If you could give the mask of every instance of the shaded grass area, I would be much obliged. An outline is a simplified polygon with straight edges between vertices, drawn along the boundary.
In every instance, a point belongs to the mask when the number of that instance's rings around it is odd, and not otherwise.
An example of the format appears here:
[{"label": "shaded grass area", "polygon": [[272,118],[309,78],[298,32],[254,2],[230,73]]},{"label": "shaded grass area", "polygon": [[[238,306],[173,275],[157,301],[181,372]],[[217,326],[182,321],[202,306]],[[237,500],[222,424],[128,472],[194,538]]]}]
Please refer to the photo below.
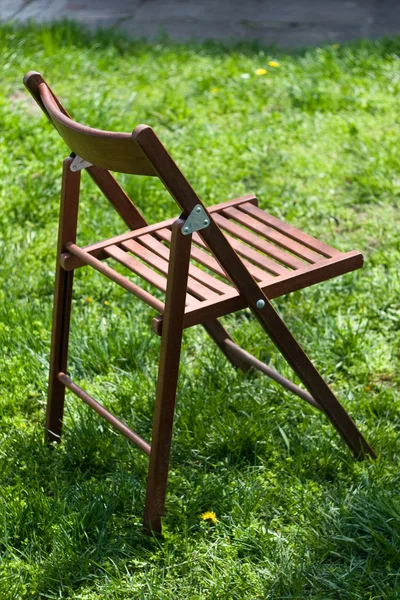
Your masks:
[{"label": "shaded grass area", "polygon": [[[70,24],[16,30],[1,26],[0,162],[0,454],[1,468],[0,598],[134,599],[139,598],[294,598],[371,599],[400,597],[399,384],[399,177],[400,39],[386,40],[283,54],[251,44],[228,48],[218,44],[178,45],[164,40],[155,45],[128,41],[109,32],[92,35]],[[40,70],[74,116],[88,125],[129,132],[140,121],[152,125],[207,205],[253,191],[262,207],[343,250],[361,249],[367,260],[363,270],[280,299],[274,303],[377,451],[378,461],[356,463],[324,417],[258,374],[235,372],[199,327],[185,332],[164,541],[144,537],[140,530],[148,460],[69,394],[67,402],[64,443],[48,449],[43,440],[61,162],[68,152],[22,87],[22,76],[30,69]],[[150,332],[151,311],[98,275],[82,269],[76,276],[70,366],[74,379],[149,440],[160,341]],[[124,231],[124,227],[84,176],[78,241],[86,243]],[[150,222],[177,215],[177,208],[155,179],[120,177],[121,181]],[[293,375],[248,313],[224,319],[238,342],[289,377]],[[215,510],[218,520],[214,526],[200,520],[204,510]]]}]

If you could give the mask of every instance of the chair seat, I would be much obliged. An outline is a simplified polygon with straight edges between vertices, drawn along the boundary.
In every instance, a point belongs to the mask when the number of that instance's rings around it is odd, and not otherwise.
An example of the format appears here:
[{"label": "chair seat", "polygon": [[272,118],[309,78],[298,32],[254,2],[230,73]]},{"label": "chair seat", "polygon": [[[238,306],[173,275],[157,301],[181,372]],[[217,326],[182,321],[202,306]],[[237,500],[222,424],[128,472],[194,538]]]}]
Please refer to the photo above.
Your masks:
[{"label": "chair seat", "polygon": [[[46,424],[46,441],[57,442],[61,440],[66,388],[71,391],[150,457],[143,524],[145,532],[161,533],[161,519],[164,514],[183,329],[201,323],[231,364],[245,372],[252,366],[324,413],[358,459],[377,456],[271,304],[270,299],[361,267],[364,259],[358,251],[343,253],[315,239],[260,209],[256,198],[249,195],[205,209],[200,199],[155,133],[149,125],[138,125],[131,134],[89,128],[73,120],[39,73],[30,71],[24,78],[25,84],[39,106],[64,140],[72,154],[63,161],[60,209]],[[68,351],[73,285],[73,270],[84,265],[90,266],[153,308],[159,314],[152,321],[153,330],[161,336],[160,352],[151,445],[129,428],[71,379],[68,374]],[[81,171],[85,169],[128,227],[129,232],[83,248],[76,245]],[[246,307],[250,309],[270,339],[306,388],[302,389],[238,346],[220,322],[219,317]],[[110,169],[120,173],[157,177],[175,201],[182,216],[150,226],[111,173]],[[190,234],[192,217],[199,213],[199,207],[208,212],[208,218],[200,217],[204,228],[195,235]],[[114,268],[113,262],[128,269],[132,276],[127,277]],[[160,291],[165,293],[165,302],[158,298]],[[156,295],[148,291],[149,286],[156,288]]]},{"label": "chair seat", "polygon": [[[329,246],[259,208],[255,196],[246,196],[241,198],[214,206],[210,210],[214,220],[226,235],[231,245],[241,258],[253,277],[269,298],[274,298],[362,267],[364,257],[357,251],[344,253]],[[184,322],[184,326],[188,327],[235,311],[245,307],[246,303],[233,285],[223,269],[210,252],[198,233],[193,236]],[[171,227],[174,219],[154,225],[147,226],[85,248],[85,252],[103,260],[111,257],[162,292],[166,292],[171,236]],[[75,268],[82,265],[77,257],[66,253],[62,263],[65,269]],[[162,320],[161,316],[154,320],[153,327],[157,333],[161,334]]]}]

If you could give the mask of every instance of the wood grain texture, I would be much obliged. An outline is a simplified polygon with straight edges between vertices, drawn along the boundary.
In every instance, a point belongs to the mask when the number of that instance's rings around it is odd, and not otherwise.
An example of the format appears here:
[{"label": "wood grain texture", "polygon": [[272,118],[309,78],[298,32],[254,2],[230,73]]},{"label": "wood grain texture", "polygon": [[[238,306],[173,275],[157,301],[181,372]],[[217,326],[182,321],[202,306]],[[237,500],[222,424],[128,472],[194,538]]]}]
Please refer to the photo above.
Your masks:
[{"label": "wood grain texture", "polygon": [[305,246],[312,249],[326,257],[329,258],[339,254],[340,252],[321,241],[296,228],[292,225],[281,220],[259,208],[259,207],[249,203],[243,203],[240,207],[241,211],[251,215],[257,219],[289,237],[296,241],[298,241]]},{"label": "wood grain texture", "polygon": [[[237,252],[239,256],[249,259],[243,261],[252,275],[257,280],[264,280],[269,272],[272,275],[281,275],[290,273],[291,270],[270,258],[261,252],[233,237],[229,235],[225,234],[226,237],[233,249]],[[202,247],[208,248],[207,246],[198,234],[193,235],[194,242]]]},{"label": "wood grain texture", "polygon": [[132,134],[127,133],[103,131],[82,125],[72,120],[68,113],[57,99],[55,95],[39,73],[31,71],[24,77],[24,83],[41,109],[57,130],[71,151],[87,161],[98,167],[117,172],[141,175],[155,176],[156,174],[151,164],[135,142]]},{"label": "wood grain texture", "polygon": [[[154,268],[166,275],[168,274],[169,266],[168,262],[141,244],[133,240],[128,241],[123,243],[122,246],[149,264]],[[219,298],[219,294],[213,291],[209,288],[205,286],[197,280],[189,276],[188,278],[187,289],[196,297],[203,300],[209,299],[210,300]]]},{"label": "wood grain texture", "polygon": [[[189,276],[201,282],[212,290],[221,294],[228,293],[232,290],[231,286],[216,278],[199,268],[191,264],[189,265]],[[143,245],[152,250],[167,261],[170,259],[170,252],[169,248],[154,237],[154,236],[148,234],[137,238]]]},{"label": "wood grain texture", "polygon": [[[263,292],[270,300],[291,292],[302,289],[363,267],[363,256],[356,250],[328,260],[323,264],[312,265],[300,272],[293,271],[287,276],[278,277],[258,283]],[[209,319],[216,318],[238,311],[247,307],[247,303],[237,290],[233,290],[217,299],[210,302],[205,301],[196,307],[188,308],[185,313],[184,327],[190,327]],[[162,317],[158,316],[153,321],[153,330],[160,336],[162,329]]]},{"label": "wood grain texture", "polygon": [[[155,224],[146,225],[139,229],[122,234],[113,237],[84,247],[83,250],[102,261],[106,257],[105,248],[113,244],[118,245],[122,242],[131,239],[135,239],[141,235],[150,234],[162,229],[169,229],[176,219],[172,218]],[[252,195],[245,195],[245,196],[217,204],[210,207],[208,211],[212,213],[219,211],[221,207],[234,206],[244,203],[249,203],[257,205],[257,198]],[[68,253],[64,253],[61,260],[61,264],[65,270],[70,270],[81,267],[85,264],[76,257]],[[224,275],[223,270],[219,267],[220,274]]]},{"label": "wood grain texture", "polygon": [[63,252],[67,250],[67,243],[76,241],[76,237],[78,213],[80,177],[80,172],[74,173],[69,169],[73,159],[67,158],[63,163],[63,171],[59,223],[53,313],[49,379],[46,418],[46,431],[45,436],[47,441],[61,441],[65,394],[65,386],[58,380],[58,371],[67,372],[68,348],[72,297],[73,273],[65,271],[60,264],[59,258]]},{"label": "wood grain texture", "polygon": [[222,229],[228,232],[239,239],[247,243],[252,247],[263,252],[277,261],[282,264],[293,269],[300,269],[304,266],[304,262],[295,256],[285,251],[281,248],[263,239],[251,232],[238,225],[238,224],[220,214],[215,214],[214,217],[215,223]]},{"label": "wood grain texture", "polygon": [[166,297],[164,329],[161,342],[161,349],[154,415],[149,471],[148,475],[144,521],[144,527],[145,531],[161,532],[161,518],[164,512],[175,406],[183,326],[183,318],[185,307],[185,296],[190,258],[191,235],[183,236],[181,230],[185,220],[180,218],[172,227],[171,259],[169,264],[168,285]]},{"label": "wood grain texture", "polygon": [[290,237],[283,234],[268,225],[264,224],[261,220],[258,220],[247,214],[243,213],[240,209],[233,208],[223,209],[222,213],[244,226],[286,250],[311,263],[318,262],[322,257],[321,255],[312,250]]},{"label": "wood grain texture", "polygon": [[[273,307],[270,299],[360,267],[364,260],[359,252],[340,252],[259,209],[256,198],[250,195],[218,205],[207,210],[151,128],[145,125],[138,125],[132,134],[112,133],[85,127],[72,120],[38,73],[27,75],[26,82],[32,94],[72,151],[96,165],[87,169],[90,175],[130,228],[129,232],[81,249],[76,244],[76,234],[80,173],[70,172],[71,158],[64,161],[50,376],[47,428],[49,439],[60,439],[65,387],[70,389],[150,456],[144,523],[145,530],[159,533],[164,512],[183,328],[201,323],[231,363],[244,371],[253,366],[322,411],[357,457],[375,457],[375,453]],[[153,328],[162,338],[151,447],[74,383],[66,374],[73,269],[82,265],[89,265],[161,313],[153,321]],[[216,318],[245,307],[249,308],[308,391],[303,390],[237,346]],[[149,225],[107,169],[115,169],[122,172],[158,176],[177,203],[183,213],[178,220]],[[110,257],[166,294],[165,304],[103,262]],[[192,236],[182,236],[182,227],[192,210],[200,203],[209,218],[209,226]],[[199,266],[189,264],[192,259],[225,280],[220,280]]]}]

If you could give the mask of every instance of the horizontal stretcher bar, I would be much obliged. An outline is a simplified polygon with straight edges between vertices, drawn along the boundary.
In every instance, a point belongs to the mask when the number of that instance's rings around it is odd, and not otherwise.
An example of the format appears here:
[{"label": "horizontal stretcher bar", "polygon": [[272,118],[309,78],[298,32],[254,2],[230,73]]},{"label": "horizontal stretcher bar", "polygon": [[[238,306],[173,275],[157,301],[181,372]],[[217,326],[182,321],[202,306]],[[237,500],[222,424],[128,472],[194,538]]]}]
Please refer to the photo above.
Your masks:
[{"label": "horizontal stretcher bar", "polygon": [[66,245],[70,253],[79,257],[84,264],[88,264],[101,273],[146,303],[159,312],[164,313],[164,304],[159,300],[143,289],[135,284],[119,273],[74,244],[69,241]]},{"label": "horizontal stretcher bar", "polygon": [[112,425],[140,449],[150,456],[151,450],[151,446],[138,435],[129,428],[117,418],[108,411],[99,403],[95,400],[80,387],[76,384],[64,372],[59,372],[57,377],[60,382],[100,415]]},{"label": "horizontal stretcher bar", "polygon": [[319,410],[324,412],[322,408],[309,393],[298,386],[252,355],[244,350],[232,341],[227,339],[224,343],[227,353],[231,353],[242,360],[249,365],[262,372],[285,388],[298,396]]}]

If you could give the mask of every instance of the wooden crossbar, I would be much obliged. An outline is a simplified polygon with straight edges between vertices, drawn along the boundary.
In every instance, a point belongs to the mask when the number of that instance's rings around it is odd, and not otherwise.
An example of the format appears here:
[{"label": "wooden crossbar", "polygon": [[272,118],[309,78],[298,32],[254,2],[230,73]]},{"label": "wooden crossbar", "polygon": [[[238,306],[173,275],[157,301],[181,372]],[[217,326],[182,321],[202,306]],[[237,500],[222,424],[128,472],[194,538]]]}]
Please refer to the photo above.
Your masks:
[{"label": "wooden crossbar", "polygon": [[146,303],[159,312],[164,313],[164,304],[159,300],[135,284],[125,277],[124,277],[111,268],[82,249],[75,244],[67,242],[66,245],[68,252],[79,257],[82,262],[91,266],[98,271]]},{"label": "wooden crossbar", "polygon": [[241,359],[249,365],[262,372],[285,388],[304,400],[314,407],[323,412],[323,408],[319,405],[309,393],[298,386],[252,355],[244,350],[231,340],[227,339],[223,342],[229,352]]},{"label": "wooden crossbar", "polygon": [[151,451],[151,446],[122,422],[82,389],[82,388],[73,382],[71,378],[61,371],[57,377],[60,382],[94,410],[140,449],[150,457]]}]

